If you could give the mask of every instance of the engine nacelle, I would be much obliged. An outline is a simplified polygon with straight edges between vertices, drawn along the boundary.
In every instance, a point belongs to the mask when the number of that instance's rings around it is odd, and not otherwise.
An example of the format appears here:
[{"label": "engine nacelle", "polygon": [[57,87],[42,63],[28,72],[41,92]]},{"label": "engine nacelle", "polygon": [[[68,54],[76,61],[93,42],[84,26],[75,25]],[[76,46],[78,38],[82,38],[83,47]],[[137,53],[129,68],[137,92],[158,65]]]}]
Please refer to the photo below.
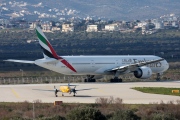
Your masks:
[{"label": "engine nacelle", "polygon": [[137,78],[146,79],[150,77],[151,77],[152,73],[152,70],[148,67],[144,66],[139,68],[135,71],[134,72],[134,76]]}]

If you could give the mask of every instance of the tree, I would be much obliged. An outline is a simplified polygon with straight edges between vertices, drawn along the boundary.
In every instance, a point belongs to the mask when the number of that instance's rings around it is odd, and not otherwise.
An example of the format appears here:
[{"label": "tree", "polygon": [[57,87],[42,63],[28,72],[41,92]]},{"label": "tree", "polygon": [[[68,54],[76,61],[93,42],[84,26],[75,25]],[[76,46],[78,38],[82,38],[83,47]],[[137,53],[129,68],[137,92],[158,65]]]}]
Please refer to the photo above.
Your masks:
[{"label": "tree", "polygon": [[135,114],[134,113],[132,110],[119,110],[117,111],[116,111],[114,115],[109,119],[112,120],[140,120],[140,117],[139,117]]},{"label": "tree", "polygon": [[76,108],[67,114],[67,120],[103,120],[107,119],[105,117],[98,109],[90,107],[79,107],[77,108]]}]

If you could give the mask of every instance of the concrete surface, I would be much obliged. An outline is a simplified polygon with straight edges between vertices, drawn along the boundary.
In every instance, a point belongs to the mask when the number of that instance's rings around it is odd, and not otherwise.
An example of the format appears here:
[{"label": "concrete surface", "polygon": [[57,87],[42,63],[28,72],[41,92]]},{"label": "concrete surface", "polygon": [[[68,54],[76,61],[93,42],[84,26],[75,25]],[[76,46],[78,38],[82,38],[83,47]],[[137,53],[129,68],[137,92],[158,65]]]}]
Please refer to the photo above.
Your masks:
[{"label": "concrete surface", "polygon": [[176,81],[172,82],[138,82],[118,83],[70,83],[73,84],[78,85],[76,88],[77,90],[80,89],[95,88],[91,90],[81,91],[77,91],[76,97],[73,97],[73,94],[65,93],[63,94],[66,96],[61,96],[61,93],[58,93],[58,97],[55,97],[54,92],[49,91],[45,91],[33,90],[34,89],[53,90],[55,85],[57,89],[60,85],[67,85],[66,83],[54,84],[33,84],[13,85],[0,85],[0,102],[20,102],[27,101],[32,102],[35,100],[40,100],[43,102],[53,103],[55,101],[59,101],[75,103],[94,103],[97,98],[103,97],[108,98],[112,96],[115,98],[119,97],[119,98],[123,99],[123,103],[135,104],[139,104],[143,103],[144,104],[154,103],[159,103],[162,101],[166,103],[169,101],[173,101],[180,100],[179,96],[162,95],[154,94],[144,93],[131,89],[133,87],[167,87],[180,88],[180,83],[179,81]]}]

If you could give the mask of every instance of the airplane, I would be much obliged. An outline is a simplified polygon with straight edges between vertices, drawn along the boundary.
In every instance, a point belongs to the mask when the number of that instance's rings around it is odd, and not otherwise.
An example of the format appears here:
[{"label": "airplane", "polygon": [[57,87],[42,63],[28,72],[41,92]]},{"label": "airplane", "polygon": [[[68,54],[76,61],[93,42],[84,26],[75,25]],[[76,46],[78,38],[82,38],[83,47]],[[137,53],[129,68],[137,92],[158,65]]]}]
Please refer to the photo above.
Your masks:
[{"label": "airplane", "polygon": [[108,75],[112,75],[115,77],[110,81],[114,82],[112,81],[122,82],[122,79],[119,78],[120,75],[131,73],[137,78],[141,79],[145,79],[150,78],[152,74],[157,74],[157,79],[158,81],[163,72],[165,72],[169,67],[169,65],[167,61],[163,58],[153,55],[107,55],[105,56],[101,55],[91,56],[93,55],[87,56],[82,55],[78,56],[61,56],[57,55],[57,54],[48,40],[45,35],[40,28],[41,27],[36,27],[35,29],[39,43],[43,51],[43,54],[44,58],[35,60],[35,61],[9,59],[4,61],[14,62],[25,63],[35,64],[41,67],[60,73],[67,75],[86,75],[87,77],[84,82],[90,82],[95,81],[95,79],[99,76]]},{"label": "airplane", "polygon": [[[76,95],[74,94],[77,94],[77,91],[81,91],[95,89],[95,88],[82,89],[76,90],[76,86],[78,85],[70,85],[70,83],[67,84],[69,85],[64,85],[59,87],[59,90],[55,88],[57,87],[54,86],[54,90],[50,90],[38,89],[34,89],[32,90],[46,91],[54,91],[55,95],[55,97],[58,97],[57,93],[60,92],[62,93],[62,96],[64,96],[63,92],[64,93],[69,93],[69,94],[73,93],[74,98]],[[73,86],[74,86],[74,88],[70,87]]]}]

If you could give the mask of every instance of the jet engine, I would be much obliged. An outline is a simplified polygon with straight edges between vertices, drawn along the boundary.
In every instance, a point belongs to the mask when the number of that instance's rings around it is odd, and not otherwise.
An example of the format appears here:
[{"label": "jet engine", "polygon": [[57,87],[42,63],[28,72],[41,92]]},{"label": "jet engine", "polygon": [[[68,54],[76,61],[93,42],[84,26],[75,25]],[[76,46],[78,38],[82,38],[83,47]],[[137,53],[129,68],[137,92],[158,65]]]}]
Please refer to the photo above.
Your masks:
[{"label": "jet engine", "polygon": [[143,66],[144,67],[140,67],[135,71],[134,72],[134,76],[137,78],[146,79],[150,77],[151,77],[152,73],[152,71],[149,67]]}]

